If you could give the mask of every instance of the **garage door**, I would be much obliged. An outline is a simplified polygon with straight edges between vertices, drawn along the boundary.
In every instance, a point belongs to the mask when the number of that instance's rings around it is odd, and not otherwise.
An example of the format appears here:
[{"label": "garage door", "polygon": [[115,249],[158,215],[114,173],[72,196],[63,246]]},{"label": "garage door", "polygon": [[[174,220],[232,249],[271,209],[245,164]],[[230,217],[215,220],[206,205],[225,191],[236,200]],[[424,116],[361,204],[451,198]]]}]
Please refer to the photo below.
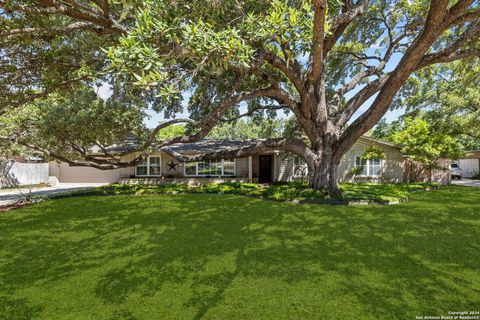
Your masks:
[{"label": "garage door", "polygon": [[459,165],[462,170],[463,176],[469,178],[467,177],[471,177],[474,175],[479,172],[480,168],[479,169],[480,160],[478,159],[462,159],[459,161]]},{"label": "garage door", "polygon": [[59,167],[59,172],[58,176],[60,183],[113,183],[118,181],[120,177],[120,173],[119,169],[111,170],[101,170],[93,168],[83,167],[70,167],[67,163],[62,163]]}]

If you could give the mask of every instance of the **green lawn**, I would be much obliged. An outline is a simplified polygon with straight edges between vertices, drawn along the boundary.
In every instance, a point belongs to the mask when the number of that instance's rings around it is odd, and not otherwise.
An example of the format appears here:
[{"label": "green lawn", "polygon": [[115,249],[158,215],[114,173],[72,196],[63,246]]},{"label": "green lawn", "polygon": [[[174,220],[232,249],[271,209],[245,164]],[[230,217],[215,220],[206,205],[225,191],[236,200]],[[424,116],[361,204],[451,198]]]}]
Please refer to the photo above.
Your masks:
[{"label": "green lawn", "polygon": [[479,310],[480,292],[480,189],[449,187],[434,191],[413,193],[409,203],[390,206],[353,206],[302,205],[268,201],[233,195],[208,194],[77,197],[48,201],[29,207],[0,214],[0,319],[130,319],[414,319],[418,315],[446,315],[448,311]]}]

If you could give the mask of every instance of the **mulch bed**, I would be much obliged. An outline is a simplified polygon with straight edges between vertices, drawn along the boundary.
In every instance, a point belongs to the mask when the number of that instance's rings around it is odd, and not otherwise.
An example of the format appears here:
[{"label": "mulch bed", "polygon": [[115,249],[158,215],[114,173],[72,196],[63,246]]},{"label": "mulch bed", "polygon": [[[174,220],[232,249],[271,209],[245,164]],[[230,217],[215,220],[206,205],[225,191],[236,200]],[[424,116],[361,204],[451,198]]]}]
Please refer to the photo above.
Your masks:
[{"label": "mulch bed", "polygon": [[4,206],[0,206],[0,213],[2,213],[15,209],[29,205],[26,203],[14,203],[16,204],[11,204]]}]

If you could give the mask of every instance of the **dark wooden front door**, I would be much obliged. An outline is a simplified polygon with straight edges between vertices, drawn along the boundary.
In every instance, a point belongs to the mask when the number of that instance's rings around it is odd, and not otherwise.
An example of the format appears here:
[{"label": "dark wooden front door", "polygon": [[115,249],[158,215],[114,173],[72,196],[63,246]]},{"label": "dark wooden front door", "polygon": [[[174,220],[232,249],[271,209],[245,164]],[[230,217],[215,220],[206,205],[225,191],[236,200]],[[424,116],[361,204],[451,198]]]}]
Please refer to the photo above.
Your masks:
[{"label": "dark wooden front door", "polygon": [[260,155],[259,158],[259,182],[264,183],[268,183],[272,182],[272,156],[270,155]]}]

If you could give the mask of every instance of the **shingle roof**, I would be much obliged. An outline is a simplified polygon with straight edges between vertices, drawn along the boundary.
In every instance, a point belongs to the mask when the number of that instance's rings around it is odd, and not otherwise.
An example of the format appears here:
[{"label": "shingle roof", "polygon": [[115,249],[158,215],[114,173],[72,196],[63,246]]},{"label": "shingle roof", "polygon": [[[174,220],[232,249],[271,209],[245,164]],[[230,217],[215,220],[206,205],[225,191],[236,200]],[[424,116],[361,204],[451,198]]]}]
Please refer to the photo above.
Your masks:
[{"label": "shingle roof", "polygon": [[118,141],[117,141],[111,145],[106,148],[109,152],[118,153],[120,153],[132,151],[139,147],[139,139],[136,137],[130,136]]},{"label": "shingle roof", "polygon": [[[250,146],[258,142],[261,139],[204,139],[200,141],[191,143],[180,143],[167,146],[162,148],[164,151],[182,154],[209,153],[209,152],[234,150]],[[139,145],[139,140],[135,137],[128,137],[124,139],[116,142],[107,148],[108,151],[115,153],[121,153],[135,150]],[[364,136],[361,137],[361,138],[381,144],[399,148],[399,146],[392,143]]]},{"label": "shingle roof", "polygon": [[381,144],[398,148],[402,148],[402,146],[396,144],[391,142],[379,139],[378,139],[363,135],[363,136],[360,137],[360,139],[364,139],[367,140]]},{"label": "shingle roof", "polygon": [[223,139],[219,140],[215,139],[204,139],[195,143],[176,144],[172,145],[162,148],[166,151],[171,151],[182,154],[193,153],[206,153],[218,151],[223,151],[234,150],[250,146],[256,143],[259,140],[251,140],[229,139]]}]

